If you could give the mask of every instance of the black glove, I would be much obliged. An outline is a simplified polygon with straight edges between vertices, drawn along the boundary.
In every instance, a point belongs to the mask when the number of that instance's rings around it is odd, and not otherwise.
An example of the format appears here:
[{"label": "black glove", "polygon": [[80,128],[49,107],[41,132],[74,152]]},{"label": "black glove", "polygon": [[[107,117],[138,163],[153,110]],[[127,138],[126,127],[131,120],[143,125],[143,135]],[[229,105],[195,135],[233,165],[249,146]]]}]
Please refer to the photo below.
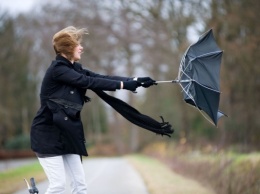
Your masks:
[{"label": "black glove", "polygon": [[142,85],[139,83],[141,82],[135,81],[124,81],[123,84],[123,89],[129,90],[134,92],[136,89],[137,88]]},{"label": "black glove", "polygon": [[149,77],[139,77],[138,76],[137,81],[140,82],[141,86],[147,88],[153,85],[158,85],[155,83],[156,81]]}]

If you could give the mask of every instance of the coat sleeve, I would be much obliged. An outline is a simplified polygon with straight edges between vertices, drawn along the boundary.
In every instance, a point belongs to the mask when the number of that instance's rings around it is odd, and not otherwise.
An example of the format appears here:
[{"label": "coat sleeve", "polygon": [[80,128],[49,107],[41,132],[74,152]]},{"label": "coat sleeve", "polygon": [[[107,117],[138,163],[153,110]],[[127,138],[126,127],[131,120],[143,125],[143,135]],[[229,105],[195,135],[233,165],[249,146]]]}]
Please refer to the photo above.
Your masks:
[{"label": "coat sleeve", "polygon": [[101,78],[106,79],[112,80],[123,81],[131,81],[134,79],[130,77],[115,76],[103,75],[92,72],[88,70],[85,70],[89,72],[91,77]]},{"label": "coat sleeve", "polygon": [[130,77],[116,76],[104,75],[98,74],[87,69],[83,69],[81,64],[77,63],[75,63],[77,67],[77,69],[79,69],[82,73],[83,71],[85,75],[97,78],[107,79],[111,80],[122,81],[131,81],[134,79]]},{"label": "coat sleeve", "polygon": [[85,75],[76,71],[72,68],[62,63],[58,63],[53,67],[53,71],[52,76],[54,80],[68,84],[77,87],[88,89],[92,89],[110,91],[115,91],[116,89],[120,89],[120,81],[114,80],[109,79],[104,77],[97,77],[99,76],[94,77]]}]

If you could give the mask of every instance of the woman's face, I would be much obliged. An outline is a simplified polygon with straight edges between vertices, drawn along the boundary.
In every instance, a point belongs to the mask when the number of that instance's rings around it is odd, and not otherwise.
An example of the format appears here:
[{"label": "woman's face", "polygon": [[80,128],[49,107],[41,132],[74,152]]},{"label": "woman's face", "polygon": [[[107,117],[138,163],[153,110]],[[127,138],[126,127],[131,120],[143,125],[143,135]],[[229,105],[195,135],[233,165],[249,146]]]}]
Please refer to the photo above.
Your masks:
[{"label": "woman's face", "polygon": [[73,61],[77,61],[81,59],[81,55],[83,52],[83,48],[80,44],[76,47],[75,48],[73,54],[73,58],[72,59]]}]

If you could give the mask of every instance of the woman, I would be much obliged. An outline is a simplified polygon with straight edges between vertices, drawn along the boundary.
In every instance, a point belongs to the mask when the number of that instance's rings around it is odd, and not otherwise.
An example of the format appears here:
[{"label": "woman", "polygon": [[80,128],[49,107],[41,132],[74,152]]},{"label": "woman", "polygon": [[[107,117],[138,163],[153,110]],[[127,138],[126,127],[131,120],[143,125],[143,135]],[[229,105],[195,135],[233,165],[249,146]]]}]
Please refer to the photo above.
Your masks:
[{"label": "woman", "polygon": [[87,33],[86,29],[80,29],[70,26],[56,33],[53,38],[53,46],[56,54],[56,58],[51,64],[47,70],[42,83],[40,95],[41,106],[36,115],[33,121],[31,129],[31,145],[32,149],[36,154],[45,172],[50,183],[46,193],[49,194],[54,193],[61,194],[65,192],[66,178],[66,172],[71,179],[71,185],[72,193],[83,194],[87,193],[84,171],[81,162],[81,156],[88,156],[85,145],[84,133],[80,115],[83,104],[89,100],[85,95],[87,89],[111,91],[122,89],[133,91],[142,84],[145,88],[153,85],[155,81],[148,77],[140,78],[134,78],[115,76],[107,76],[98,74],[82,68],[81,64],[77,63],[81,58],[83,52],[83,48],[80,43],[83,35]]}]

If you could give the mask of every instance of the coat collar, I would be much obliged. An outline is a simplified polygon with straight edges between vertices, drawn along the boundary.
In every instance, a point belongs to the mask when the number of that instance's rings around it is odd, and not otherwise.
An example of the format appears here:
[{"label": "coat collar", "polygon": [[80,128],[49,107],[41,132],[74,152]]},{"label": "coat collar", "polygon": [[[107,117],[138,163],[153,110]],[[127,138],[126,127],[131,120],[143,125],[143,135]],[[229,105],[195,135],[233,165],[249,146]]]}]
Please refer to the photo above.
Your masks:
[{"label": "coat collar", "polygon": [[82,65],[81,64],[76,62],[72,63],[66,58],[60,55],[57,55],[56,58],[56,60],[60,61],[64,63],[72,68],[77,71],[81,71],[82,69]]},{"label": "coat collar", "polygon": [[64,62],[70,65],[73,65],[75,63],[72,63],[66,58],[60,55],[57,55],[56,58],[56,60],[59,60]]}]

